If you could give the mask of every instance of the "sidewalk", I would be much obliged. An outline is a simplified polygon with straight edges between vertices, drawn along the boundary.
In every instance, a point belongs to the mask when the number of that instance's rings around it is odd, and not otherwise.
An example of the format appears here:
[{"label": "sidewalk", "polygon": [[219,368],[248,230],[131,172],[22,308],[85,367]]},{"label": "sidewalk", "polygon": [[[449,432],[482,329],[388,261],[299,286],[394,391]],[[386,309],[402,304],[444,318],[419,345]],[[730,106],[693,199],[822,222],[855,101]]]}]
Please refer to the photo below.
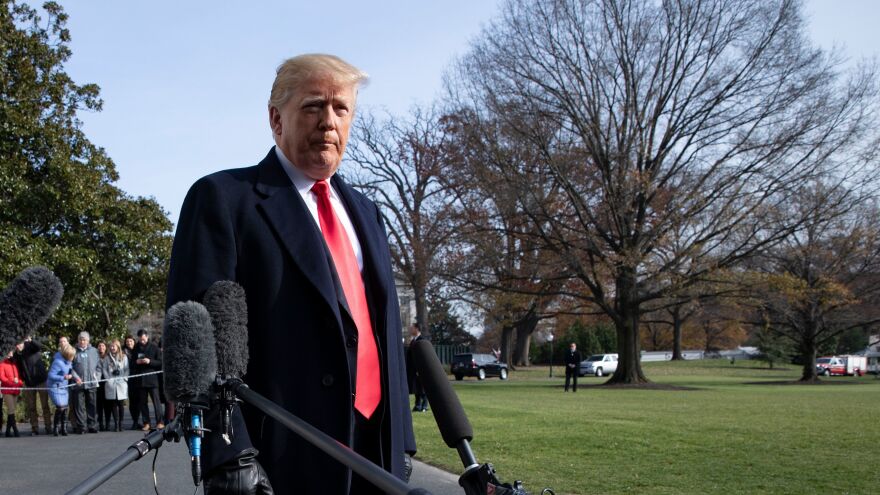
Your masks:
[{"label": "sidewalk", "polygon": [[[64,493],[123,452],[144,434],[134,431],[108,432],[60,437],[42,435],[30,437],[30,425],[19,423],[20,438],[7,438],[0,436],[0,489],[3,493],[35,495],[55,495]],[[166,443],[158,452],[156,467],[159,493],[163,495],[192,494],[195,488],[192,482],[189,457],[184,443]],[[93,493],[111,495],[154,495],[152,465],[154,452],[127,467]],[[463,491],[456,482],[459,477],[415,460],[411,486],[426,489],[435,495],[462,495]]]}]

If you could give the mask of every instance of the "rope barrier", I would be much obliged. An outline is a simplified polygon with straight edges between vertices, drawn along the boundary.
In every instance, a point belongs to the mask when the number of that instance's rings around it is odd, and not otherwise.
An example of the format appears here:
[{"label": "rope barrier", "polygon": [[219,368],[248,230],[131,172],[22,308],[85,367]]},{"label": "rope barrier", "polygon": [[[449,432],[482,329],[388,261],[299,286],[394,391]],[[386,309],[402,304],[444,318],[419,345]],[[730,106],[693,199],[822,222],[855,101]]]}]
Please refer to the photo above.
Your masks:
[{"label": "rope barrier", "polygon": [[74,383],[61,386],[51,387],[0,387],[0,392],[7,390],[29,391],[50,390],[56,390],[65,388],[84,387],[88,384],[96,384],[113,380],[122,379],[128,381],[129,378],[134,378],[164,373],[161,369],[160,371],[149,372],[135,375],[129,375],[98,380],[84,381],[81,383]]}]

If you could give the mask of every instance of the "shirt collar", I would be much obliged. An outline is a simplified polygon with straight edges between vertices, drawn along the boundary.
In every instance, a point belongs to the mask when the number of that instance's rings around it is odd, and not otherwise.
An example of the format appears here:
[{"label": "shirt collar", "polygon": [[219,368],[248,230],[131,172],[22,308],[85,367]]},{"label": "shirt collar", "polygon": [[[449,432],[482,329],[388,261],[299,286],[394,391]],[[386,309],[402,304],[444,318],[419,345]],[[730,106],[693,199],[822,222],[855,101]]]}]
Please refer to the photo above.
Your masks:
[{"label": "shirt collar", "polygon": [[[310,193],[312,187],[317,182],[307,176],[292,163],[284,154],[277,145],[274,147],[277,158],[293,184],[295,189],[302,195]],[[331,198],[339,199],[332,185],[329,189]],[[330,179],[327,179],[328,184],[330,184]]]}]

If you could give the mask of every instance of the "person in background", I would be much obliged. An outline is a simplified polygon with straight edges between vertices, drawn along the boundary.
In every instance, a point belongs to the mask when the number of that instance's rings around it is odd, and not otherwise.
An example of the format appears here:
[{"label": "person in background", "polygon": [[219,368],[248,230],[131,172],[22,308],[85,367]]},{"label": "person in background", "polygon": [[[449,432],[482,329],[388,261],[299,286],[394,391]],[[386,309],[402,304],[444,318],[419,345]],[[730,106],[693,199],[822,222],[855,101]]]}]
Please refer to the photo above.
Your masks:
[{"label": "person in background", "polygon": [[114,424],[112,431],[121,432],[124,419],[124,402],[128,397],[128,389],[127,378],[129,374],[129,364],[127,356],[122,350],[119,340],[115,339],[110,343],[109,351],[101,363],[102,378],[105,379],[105,402],[108,408],[108,414],[112,415]]},{"label": "person in background", "polygon": [[47,385],[49,388],[49,395],[56,409],[53,421],[52,431],[54,436],[62,435],[67,437],[66,422],[67,413],[69,402],[69,392],[68,385],[73,376],[72,373],[72,361],[76,353],[75,349],[65,342],[56,353],[48,373]]},{"label": "person in background", "polygon": [[[137,377],[133,378],[128,378],[128,395],[129,411],[132,421],[131,430],[140,430],[143,425],[139,422],[140,416],[140,407],[138,402],[140,383],[140,378]],[[133,371],[135,358],[134,350],[136,343],[135,338],[129,335],[125,337],[123,350],[126,355],[128,361],[131,374],[135,374]]]},{"label": "person in background", "polygon": [[[12,351],[9,351],[2,362],[0,362],[0,385],[3,389],[3,403],[7,410],[6,437],[20,437],[19,432],[17,428],[15,415],[16,407],[16,400],[20,393],[19,389],[23,387],[23,382],[19,373],[19,367]],[[15,348],[19,353],[23,348],[23,343],[18,343]]]},{"label": "person in background", "polygon": [[[61,357],[61,351],[65,346],[69,346],[70,344],[68,337],[62,335],[58,339],[58,349],[53,356],[53,361],[56,359]],[[75,415],[74,408],[67,408],[68,419],[72,428],[75,428],[76,423],[76,419]],[[74,383],[72,378],[70,384]]]},{"label": "person in background", "polygon": [[[160,400],[164,408],[164,420],[166,424],[173,420],[176,411],[174,402],[167,400],[164,391],[164,373],[158,375],[159,381],[159,390]],[[158,342],[158,346],[161,354],[163,351],[163,340],[160,338]]]},{"label": "person in background", "polygon": [[58,344],[56,353],[53,356],[53,361],[54,363],[54,359],[61,356],[61,351],[65,346],[69,346],[70,345],[69,341],[67,337],[62,335],[58,339],[57,345]]},{"label": "person in background", "polygon": [[97,383],[99,376],[97,371],[99,362],[98,351],[90,343],[90,337],[88,332],[81,332],[78,336],[75,356],[73,362],[72,376],[78,386],[73,388],[72,399],[72,405],[75,413],[76,421],[74,432],[78,434],[88,433],[98,433],[96,417],[96,397]]},{"label": "person in background", "polygon": [[412,356],[412,344],[420,340],[426,340],[426,337],[422,336],[419,325],[417,322],[410,325],[410,343],[407,352],[406,359],[409,389],[411,394],[415,395],[415,403],[412,412],[424,412],[428,410],[428,403],[425,391],[417,374],[414,362]]},{"label": "person in background", "polygon": [[[109,412],[105,398],[105,382],[101,381],[98,385],[96,393],[96,412],[98,424],[98,429],[101,431],[106,431],[109,424],[110,418]],[[100,367],[107,355],[107,344],[103,341],[99,341],[96,347],[98,354],[99,363],[98,376],[101,380],[101,372]]]},{"label": "person in background", "polygon": [[566,366],[565,382],[564,391],[567,392],[569,388],[570,380],[573,380],[573,392],[577,392],[577,382],[580,363],[582,359],[581,355],[577,349],[576,343],[572,342],[568,351],[565,352],[564,358],[564,362]]},{"label": "person in background", "polygon": [[50,433],[51,413],[48,394],[45,389],[48,372],[42,358],[44,347],[40,342],[34,341],[30,336],[23,342],[23,348],[18,357],[18,362],[20,366],[20,371],[24,381],[25,388],[35,388],[39,390],[22,390],[22,397],[25,403],[27,417],[31,426],[31,436],[39,435],[39,415],[37,410],[38,400],[41,406],[46,435]]},{"label": "person in background", "polygon": [[[159,381],[156,373],[140,377],[138,390],[139,390],[137,401],[140,408],[140,414],[143,420],[143,432],[151,429],[148,399],[152,400],[157,428],[161,429],[165,426],[162,419],[162,407],[159,400],[158,387]],[[151,342],[147,330],[143,328],[137,331],[138,341],[134,348],[135,362],[131,366],[133,374],[153,373],[162,369],[161,355],[157,346]]]}]

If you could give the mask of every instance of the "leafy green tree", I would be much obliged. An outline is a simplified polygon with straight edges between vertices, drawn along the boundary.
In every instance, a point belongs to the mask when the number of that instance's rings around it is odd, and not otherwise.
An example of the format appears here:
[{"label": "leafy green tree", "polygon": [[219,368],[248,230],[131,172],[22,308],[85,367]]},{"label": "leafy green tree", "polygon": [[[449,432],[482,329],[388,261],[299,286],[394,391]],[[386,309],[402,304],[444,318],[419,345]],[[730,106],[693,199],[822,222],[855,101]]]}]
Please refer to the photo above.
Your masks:
[{"label": "leafy green tree", "polygon": [[796,353],[796,350],[790,341],[771,330],[768,326],[760,327],[753,337],[753,341],[760,351],[760,359],[766,362],[771,370],[776,364],[790,361],[791,357]]},{"label": "leafy green tree", "polygon": [[852,328],[845,331],[841,334],[837,343],[836,353],[841,354],[848,354],[865,350],[868,346],[869,342],[869,337],[865,327],[859,327],[857,328]]},{"label": "leafy green tree", "polygon": [[540,345],[535,347],[533,362],[538,363],[549,363],[550,357],[550,346],[553,345],[553,354],[554,363],[559,364],[564,352],[572,342],[576,343],[578,348],[585,360],[589,356],[595,354],[616,352],[617,347],[616,336],[616,331],[613,324],[609,322],[594,322],[588,323],[577,319],[561,335],[556,337],[552,342],[546,341]]},{"label": "leafy green tree", "polygon": [[439,345],[469,345],[477,340],[475,337],[464,329],[458,317],[454,314],[448,301],[435,295],[430,300],[429,309],[429,337],[434,344]]},{"label": "leafy green tree", "polygon": [[70,55],[70,33],[65,27],[67,16],[58,3],[46,2],[42,12],[10,0],[0,5],[0,283],[8,283],[23,267],[40,264],[52,268],[65,285],[65,299],[44,332],[53,337],[85,330],[99,337],[124,334],[126,320],[161,303],[170,252],[172,224],[153,198],[131,197],[114,185],[119,178],[114,164],[102,148],[93,145],[84,134],[77,111],[100,111],[102,106],[97,84],[76,85],[63,68]]}]

